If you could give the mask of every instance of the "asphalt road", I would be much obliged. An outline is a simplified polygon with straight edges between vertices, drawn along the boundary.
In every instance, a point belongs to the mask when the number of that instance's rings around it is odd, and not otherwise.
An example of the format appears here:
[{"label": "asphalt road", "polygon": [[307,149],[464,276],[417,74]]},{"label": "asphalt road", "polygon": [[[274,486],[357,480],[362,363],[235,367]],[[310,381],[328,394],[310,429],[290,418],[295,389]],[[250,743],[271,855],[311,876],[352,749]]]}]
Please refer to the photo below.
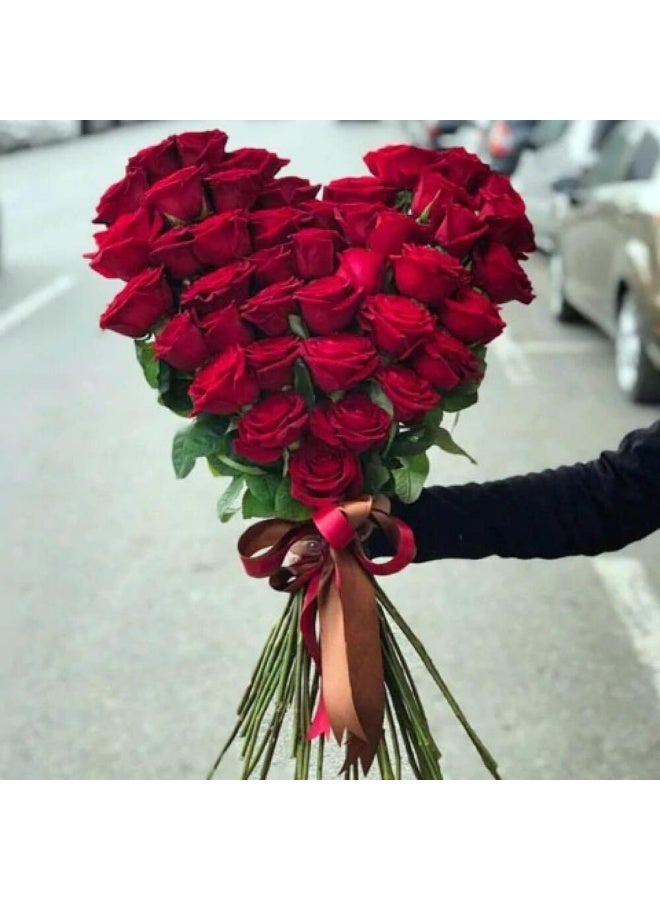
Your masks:
[{"label": "asphalt road", "polygon": [[[102,190],[119,176],[127,155],[166,134],[211,123],[147,123],[69,143],[0,157],[0,202],[3,212],[4,269],[0,273],[0,315],[21,308],[26,316],[0,332],[0,415],[4,426],[0,450],[1,721],[0,777],[18,779],[199,779],[233,724],[233,710],[282,598],[242,573],[234,548],[243,523],[220,526],[213,511],[220,487],[201,466],[186,481],[176,482],[169,461],[171,438],[181,422],[156,404],[140,377],[130,341],[98,330],[97,317],[112,296],[113,286],[87,270],[80,254],[91,247],[91,213]],[[384,585],[426,645],[507,779],[654,779],[660,777],[660,607],[660,534],[600,560],[443,562],[411,567]],[[448,483],[495,478],[589,458],[617,444],[625,432],[657,419],[659,408],[631,406],[614,385],[611,344],[590,328],[560,326],[549,318],[546,262],[540,257],[528,265],[539,299],[530,307],[507,308],[508,336],[494,344],[480,404],[462,414],[455,436],[478,458],[479,466],[436,452],[431,480]],[[294,172],[319,180],[362,172],[361,153],[402,137],[399,122],[224,122],[233,146],[267,146],[292,158]],[[420,685],[443,752],[446,777],[461,780],[488,776],[421,668]],[[237,762],[229,759],[220,777],[236,778]],[[288,778],[286,759],[278,758],[274,775]]]}]

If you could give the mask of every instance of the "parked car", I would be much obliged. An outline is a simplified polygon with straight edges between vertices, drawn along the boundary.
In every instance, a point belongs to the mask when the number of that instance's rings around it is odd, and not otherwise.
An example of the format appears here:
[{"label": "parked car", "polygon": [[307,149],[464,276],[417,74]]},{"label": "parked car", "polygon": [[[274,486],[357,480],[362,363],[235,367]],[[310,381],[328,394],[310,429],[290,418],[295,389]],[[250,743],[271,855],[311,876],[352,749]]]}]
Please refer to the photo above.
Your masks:
[{"label": "parked car", "polygon": [[402,124],[412,143],[433,149],[444,149],[448,147],[461,146],[471,152],[480,154],[485,145],[484,136],[489,122],[482,120],[404,120]]},{"label": "parked car", "polygon": [[564,178],[555,184],[558,222],[556,247],[550,261],[552,292],[551,309],[559,320],[569,321],[582,316],[599,327],[615,341],[615,371],[619,388],[634,402],[660,402],[660,121],[622,121],[612,129],[595,164],[580,177]]},{"label": "parked car", "polygon": [[552,184],[562,178],[578,178],[594,165],[608,135],[617,124],[617,120],[544,120],[539,122],[530,134],[527,150],[523,148],[512,182],[526,202],[528,215],[534,227],[538,246],[549,253],[553,250],[556,237],[555,205],[552,192]]},{"label": "parked car", "polygon": [[479,155],[496,171],[510,176],[515,172],[523,150],[532,146],[531,135],[538,124],[538,120],[493,120],[490,124],[485,137],[485,146]]},{"label": "parked car", "polygon": [[99,132],[120,125],[120,121],[98,120],[0,120],[0,152],[4,152],[66,140],[80,136]]}]

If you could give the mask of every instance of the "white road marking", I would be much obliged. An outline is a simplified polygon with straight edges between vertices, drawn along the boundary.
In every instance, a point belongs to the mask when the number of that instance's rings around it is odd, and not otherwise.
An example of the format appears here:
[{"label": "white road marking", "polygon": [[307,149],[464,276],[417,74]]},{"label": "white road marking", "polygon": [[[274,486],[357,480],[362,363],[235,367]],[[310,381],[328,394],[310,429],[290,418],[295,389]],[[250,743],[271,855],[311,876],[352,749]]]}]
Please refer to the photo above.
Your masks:
[{"label": "white road marking", "polygon": [[657,694],[660,699],[660,604],[647,578],[644,567],[638,560],[628,557],[600,557],[591,561],[615,609],[629,632],[634,647],[641,662],[651,670],[654,686]]},{"label": "white road marking", "polygon": [[0,313],[0,337],[27,319],[34,313],[66,292],[75,284],[75,280],[72,276],[62,275],[27,296],[4,312]]},{"label": "white road marking", "polygon": [[492,351],[501,364],[508,379],[515,384],[524,385],[536,383],[536,379],[528,358],[522,346],[504,331],[491,345]]}]

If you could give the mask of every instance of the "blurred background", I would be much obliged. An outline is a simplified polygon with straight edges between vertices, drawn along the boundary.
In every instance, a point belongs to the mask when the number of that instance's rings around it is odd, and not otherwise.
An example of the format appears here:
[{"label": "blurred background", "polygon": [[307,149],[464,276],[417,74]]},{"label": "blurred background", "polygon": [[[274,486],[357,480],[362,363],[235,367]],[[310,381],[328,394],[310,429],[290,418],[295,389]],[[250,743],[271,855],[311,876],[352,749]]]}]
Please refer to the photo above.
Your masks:
[{"label": "blurred background", "polygon": [[[526,202],[540,249],[526,264],[538,297],[529,308],[509,304],[502,310],[509,327],[490,347],[488,374],[477,406],[462,413],[456,436],[480,465],[436,452],[430,483],[483,481],[592,458],[616,446],[627,431],[653,423],[660,413],[660,121],[545,120],[311,121],[0,121],[0,380],[2,512],[0,519],[0,707],[0,777],[16,779],[198,779],[204,774],[234,723],[234,709],[283,598],[243,574],[234,548],[243,523],[218,524],[214,505],[223,486],[200,467],[184,482],[176,482],[170,464],[170,440],[181,422],[154,402],[135,363],[132,343],[98,328],[98,317],[117,289],[88,270],[81,255],[92,247],[94,209],[103,189],[121,176],[128,156],[176,131],[221,127],[229,133],[229,147],[264,146],[292,159],[290,172],[318,182],[366,171],[360,157],[386,143],[410,142],[433,147],[463,146],[509,177]],[[657,535],[604,559],[447,561],[414,567],[388,579],[385,588],[414,627],[507,779],[657,779],[660,775],[660,559]],[[419,668],[420,687],[444,756],[445,776],[462,780],[487,776],[447,708]],[[235,779],[239,765],[229,758],[219,777]],[[281,758],[273,774],[288,778],[288,762]]]}]

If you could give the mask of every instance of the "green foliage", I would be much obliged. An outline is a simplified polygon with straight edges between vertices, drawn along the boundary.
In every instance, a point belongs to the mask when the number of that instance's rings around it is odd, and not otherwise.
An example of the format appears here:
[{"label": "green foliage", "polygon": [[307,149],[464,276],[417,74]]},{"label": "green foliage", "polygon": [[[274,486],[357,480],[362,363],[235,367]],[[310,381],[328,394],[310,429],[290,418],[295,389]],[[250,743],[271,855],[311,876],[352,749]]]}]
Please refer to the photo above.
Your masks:
[{"label": "green foliage", "polygon": [[369,494],[373,495],[382,491],[390,480],[390,471],[383,463],[383,461],[379,453],[372,451],[364,456],[362,464],[364,479],[364,491]]},{"label": "green foliage", "polygon": [[221,522],[225,523],[231,519],[240,509],[240,498],[244,485],[244,479],[243,475],[236,475],[226,489],[219,499],[217,505],[217,514]]},{"label": "green foliage", "polygon": [[154,389],[157,389],[159,385],[159,360],[154,356],[153,344],[145,340],[134,340],[137,359],[141,367],[146,380],[149,386]]},{"label": "green foliage", "polygon": [[311,518],[311,510],[297,500],[291,497],[290,491],[291,487],[290,479],[287,477],[280,480],[275,493],[275,512],[278,517],[293,521],[304,521]]},{"label": "green foliage", "polygon": [[289,325],[292,332],[297,336],[304,339],[308,338],[310,336],[306,326],[306,325],[300,315],[292,314],[288,316]]},{"label": "green foliage", "polygon": [[435,445],[436,445],[446,452],[457,455],[461,455],[467,458],[474,464],[476,464],[476,460],[466,451],[455,442],[451,434],[445,428],[439,428],[434,441]]},{"label": "green foliage", "polygon": [[303,360],[299,358],[294,365],[294,389],[304,399],[309,410],[313,408],[316,402],[313,384],[309,371]]},{"label": "green foliage", "polygon": [[177,478],[184,478],[191,472],[197,459],[201,457],[215,457],[220,455],[225,448],[225,433],[229,421],[223,417],[207,416],[201,416],[193,423],[177,432],[173,440],[172,453],[172,461],[175,473]]},{"label": "green foliage", "polygon": [[390,418],[393,418],[393,407],[392,403],[383,390],[380,384],[374,380],[369,380],[366,384],[369,398],[373,403],[386,411]]},{"label": "green foliage", "polygon": [[392,470],[395,486],[395,492],[401,501],[407,504],[413,503],[419,496],[429,472],[429,462],[425,452],[415,456],[410,456],[400,459],[400,467]]},{"label": "green foliage", "polygon": [[276,507],[275,500],[277,489],[282,478],[277,475],[266,474],[261,476],[245,475],[247,490],[243,498],[243,517],[248,518],[256,517],[263,518],[268,518],[276,515]]}]

